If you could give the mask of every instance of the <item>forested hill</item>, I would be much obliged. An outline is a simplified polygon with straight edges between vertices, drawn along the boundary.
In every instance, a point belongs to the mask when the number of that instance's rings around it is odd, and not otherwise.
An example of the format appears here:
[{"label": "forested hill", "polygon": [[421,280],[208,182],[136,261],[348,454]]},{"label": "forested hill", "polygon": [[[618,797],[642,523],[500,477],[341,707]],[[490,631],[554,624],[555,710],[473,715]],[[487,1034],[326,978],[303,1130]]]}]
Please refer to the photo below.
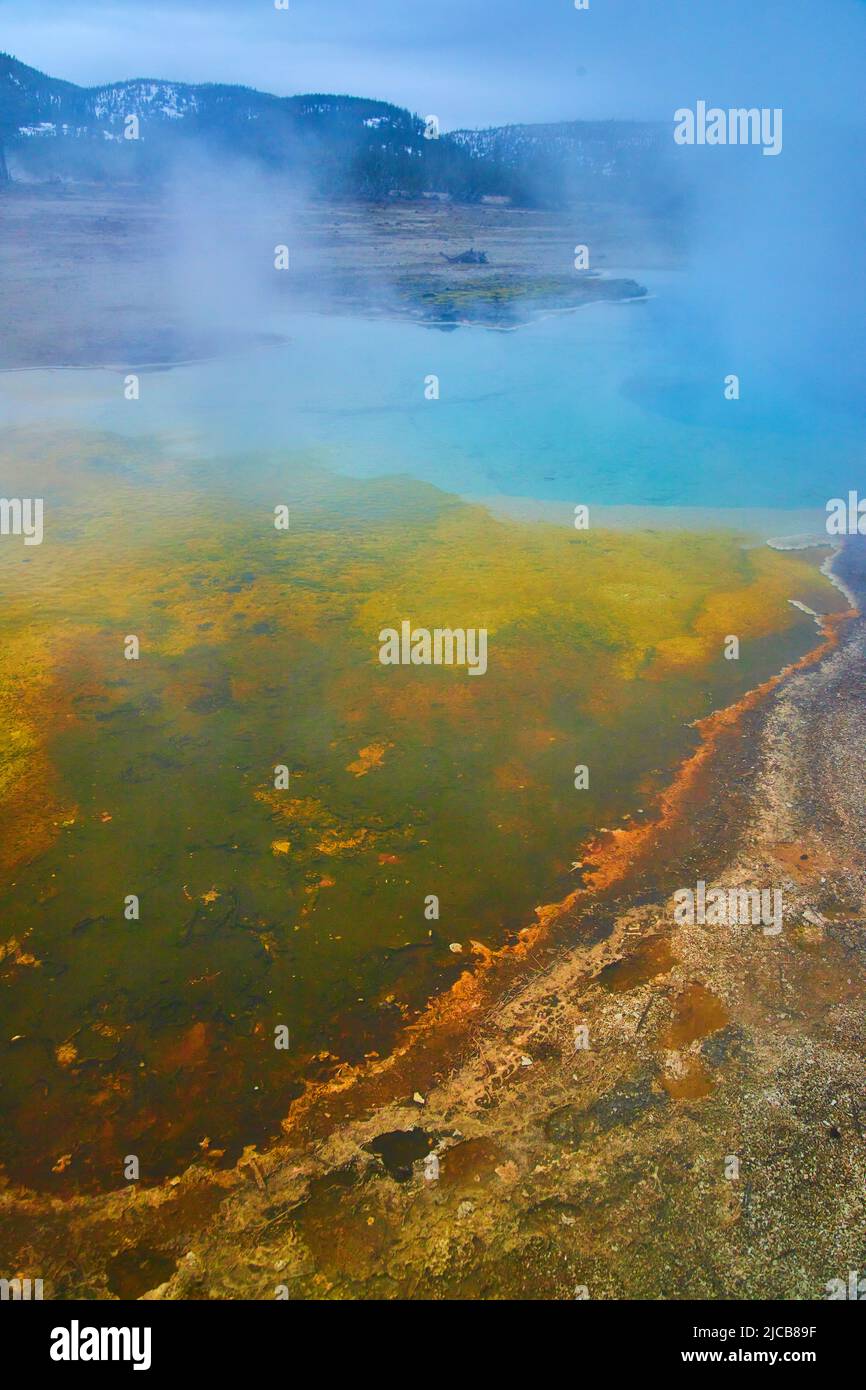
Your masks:
[{"label": "forested hill", "polygon": [[388,102],[342,95],[314,94],[280,97],[246,87],[217,84],[198,85],[140,78],[89,88],[52,78],[4,54],[0,65],[0,178],[69,180],[154,181],[183,171],[183,163],[202,155],[221,161],[247,159],[267,169],[296,175],[315,195],[373,200],[439,194],[461,201],[504,197],[519,205],[560,205],[582,197],[633,196],[636,181],[650,180],[654,197],[663,196],[663,128],[630,122],[567,122],[555,125],[524,125],[431,135],[424,119]]}]

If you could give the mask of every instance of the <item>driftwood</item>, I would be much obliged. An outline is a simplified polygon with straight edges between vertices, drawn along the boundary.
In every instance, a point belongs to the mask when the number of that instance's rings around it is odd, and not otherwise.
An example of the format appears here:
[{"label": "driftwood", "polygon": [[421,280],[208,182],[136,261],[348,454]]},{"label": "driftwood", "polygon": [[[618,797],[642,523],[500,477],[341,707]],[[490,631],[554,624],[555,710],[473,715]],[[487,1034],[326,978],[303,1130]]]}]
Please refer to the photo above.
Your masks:
[{"label": "driftwood", "polygon": [[454,256],[450,256],[443,252],[440,253],[446,261],[452,264],[488,264],[488,258],[486,252],[471,249]]}]

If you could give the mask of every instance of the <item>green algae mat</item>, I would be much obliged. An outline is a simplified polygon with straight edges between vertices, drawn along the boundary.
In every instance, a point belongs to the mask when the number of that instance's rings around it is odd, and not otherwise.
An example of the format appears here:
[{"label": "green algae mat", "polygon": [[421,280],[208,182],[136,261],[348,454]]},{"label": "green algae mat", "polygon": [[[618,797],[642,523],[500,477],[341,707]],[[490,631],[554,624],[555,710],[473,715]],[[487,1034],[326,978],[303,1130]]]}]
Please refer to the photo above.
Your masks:
[{"label": "green algae mat", "polygon": [[[234,457],[205,463],[158,444],[79,434],[12,438],[3,461],[6,494],[45,497],[44,544],[0,548],[0,986],[4,1024],[0,1036],[0,1163],[13,1182],[58,1193],[120,1185],[128,1156],[136,1155],[144,1183],[179,1172],[195,1157],[223,1166],[271,1136],[307,1080],[388,1050],[404,1025],[472,963],[472,942],[498,947],[579,883],[580,846],[593,831],[644,814],[696,739],[692,721],[726,704],[817,645],[815,622],[789,599],[823,613],[845,606],[818,570],[824,551],[778,552],[729,533],[574,531],[541,523],[508,522],[408,477],[350,481],[301,456]],[[416,628],[485,629],[488,669],[474,680],[462,665],[382,665],[379,633],[408,621]],[[740,638],[740,660],[724,659],[729,634]]]}]

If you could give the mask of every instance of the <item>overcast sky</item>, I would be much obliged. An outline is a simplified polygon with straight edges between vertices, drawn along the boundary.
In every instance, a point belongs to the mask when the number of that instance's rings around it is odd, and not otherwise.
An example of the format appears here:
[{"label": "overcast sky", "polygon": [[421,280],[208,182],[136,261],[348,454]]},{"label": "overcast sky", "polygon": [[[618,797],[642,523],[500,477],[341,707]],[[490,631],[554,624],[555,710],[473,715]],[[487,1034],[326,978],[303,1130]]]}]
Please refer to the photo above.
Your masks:
[{"label": "overcast sky", "polygon": [[590,0],[589,11],[576,11],[573,0],[291,0],[289,13],[277,11],[269,0],[0,0],[0,47],[52,75],[88,85],[138,76],[241,83],[284,95],[318,90],[388,99],[422,114],[436,113],[445,128],[516,121],[615,116],[669,119],[674,109],[701,98],[721,106],[784,106],[787,120],[825,115],[860,120],[866,37],[865,0]]}]

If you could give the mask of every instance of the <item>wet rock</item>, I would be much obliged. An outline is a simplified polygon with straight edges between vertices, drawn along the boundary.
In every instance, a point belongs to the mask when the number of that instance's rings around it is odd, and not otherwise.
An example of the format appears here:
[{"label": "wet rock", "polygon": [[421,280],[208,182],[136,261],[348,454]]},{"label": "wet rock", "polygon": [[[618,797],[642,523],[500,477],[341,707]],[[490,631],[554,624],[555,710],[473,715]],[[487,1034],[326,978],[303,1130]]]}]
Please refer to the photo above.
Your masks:
[{"label": "wet rock", "polygon": [[729,1062],[746,1060],[752,1050],[749,1036],[743,1028],[735,1025],[730,1025],[705,1039],[701,1045],[701,1054],[713,1066],[721,1066]]},{"label": "wet rock", "polygon": [[434,1137],[418,1127],[408,1130],[397,1130],[381,1134],[364,1146],[364,1150],[377,1156],[388,1174],[397,1182],[407,1182],[413,1177],[413,1164],[427,1155],[436,1141]]},{"label": "wet rock", "polygon": [[669,1098],[662,1092],[656,1092],[651,1086],[651,1077],[647,1076],[638,1080],[621,1082],[587,1108],[568,1104],[553,1111],[544,1122],[544,1133],[549,1140],[556,1143],[577,1144],[594,1134],[606,1132],[621,1125],[633,1123],[647,1113],[665,1106]]},{"label": "wet rock", "polygon": [[109,1289],[122,1301],[136,1300],[144,1294],[166,1282],[175,1273],[176,1259],[165,1252],[151,1249],[141,1244],[120,1251],[108,1264],[107,1279]]},{"label": "wet rock", "polygon": [[561,1227],[569,1228],[577,1225],[580,1215],[579,1207],[560,1198],[550,1197],[532,1205],[520,1220],[520,1231],[531,1235],[561,1238]]},{"label": "wet rock", "polygon": [[492,1138],[485,1136],[465,1140],[445,1150],[441,1155],[441,1179],[443,1187],[461,1188],[479,1183],[493,1172],[497,1163],[501,1163],[506,1157],[505,1151]]}]

